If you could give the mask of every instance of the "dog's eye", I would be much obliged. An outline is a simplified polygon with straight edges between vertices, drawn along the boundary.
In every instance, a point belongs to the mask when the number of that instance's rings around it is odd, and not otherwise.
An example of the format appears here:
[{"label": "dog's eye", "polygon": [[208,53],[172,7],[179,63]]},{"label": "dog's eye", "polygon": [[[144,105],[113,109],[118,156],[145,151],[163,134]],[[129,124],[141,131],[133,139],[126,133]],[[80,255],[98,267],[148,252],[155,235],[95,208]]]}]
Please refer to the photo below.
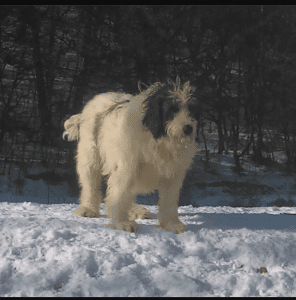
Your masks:
[{"label": "dog's eye", "polygon": [[171,106],[170,109],[171,112],[176,113],[179,111],[179,107],[177,106]]}]

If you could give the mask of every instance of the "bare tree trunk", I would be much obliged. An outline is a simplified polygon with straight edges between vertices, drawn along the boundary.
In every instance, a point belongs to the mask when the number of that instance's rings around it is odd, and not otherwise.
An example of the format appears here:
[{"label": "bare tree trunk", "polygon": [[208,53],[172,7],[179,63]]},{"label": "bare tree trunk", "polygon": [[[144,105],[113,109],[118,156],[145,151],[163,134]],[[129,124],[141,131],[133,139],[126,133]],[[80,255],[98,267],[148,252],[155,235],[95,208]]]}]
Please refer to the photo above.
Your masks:
[{"label": "bare tree trunk", "polygon": [[218,147],[218,154],[224,153],[222,152],[225,150],[224,141],[224,137],[222,127],[222,109],[219,109],[218,118],[217,126],[218,128],[218,141],[219,139],[218,144],[219,142]]},{"label": "bare tree trunk", "polygon": [[202,129],[201,131],[204,142],[206,155],[206,160],[208,163],[209,159],[208,151],[207,147],[206,138],[204,132],[204,123],[202,119],[201,122],[201,129]]},{"label": "bare tree trunk", "polygon": [[41,16],[37,10],[34,6],[26,6],[22,8],[23,12],[26,16],[26,20],[32,31],[32,36],[33,56],[34,64],[36,75],[36,87],[38,95],[38,102],[40,117],[42,132],[43,136],[42,141],[43,144],[47,145],[50,140],[50,131],[52,127],[51,117],[51,113],[49,109],[45,83],[44,80],[44,70],[43,66],[41,49],[40,40],[40,20]]},{"label": "bare tree trunk", "polygon": [[81,50],[83,58],[83,64],[82,69],[77,77],[76,88],[76,92],[74,97],[72,113],[75,114],[81,111],[83,104],[83,98],[86,93],[86,89],[89,82],[90,74],[90,70],[89,70],[91,63],[91,52],[88,45],[91,45],[92,21],[92,16],[90,13],[89,8],[81,7],[81,11],[79,12],[81,15],[81,20],[85,19],[85,23],[84,28],[82,40]]}]

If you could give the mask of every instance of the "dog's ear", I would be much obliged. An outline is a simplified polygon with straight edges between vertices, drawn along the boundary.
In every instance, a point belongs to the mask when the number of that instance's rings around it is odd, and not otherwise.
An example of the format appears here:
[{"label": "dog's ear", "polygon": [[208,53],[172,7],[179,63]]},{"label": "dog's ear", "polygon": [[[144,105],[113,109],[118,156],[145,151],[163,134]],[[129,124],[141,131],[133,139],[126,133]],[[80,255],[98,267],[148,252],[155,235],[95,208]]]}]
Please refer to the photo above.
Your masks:
[{"label": "dog's ear", "polygon": [[175,83],[172,79],[168,78],[170,79],[167,79],[168,84],[172,86],[176,89],[178,89],[181,85],[181,80],[179,76],[176,77],[176,81]]},{"label": "dog's ear", "polygon": [[165,135],[165,127],[163,115],[163,107],[161,99],[155,95],[151,95],[145,100],[144,104],[145,114],[142,123],[144,127],[152,133],[154,139],[157,139]]}]

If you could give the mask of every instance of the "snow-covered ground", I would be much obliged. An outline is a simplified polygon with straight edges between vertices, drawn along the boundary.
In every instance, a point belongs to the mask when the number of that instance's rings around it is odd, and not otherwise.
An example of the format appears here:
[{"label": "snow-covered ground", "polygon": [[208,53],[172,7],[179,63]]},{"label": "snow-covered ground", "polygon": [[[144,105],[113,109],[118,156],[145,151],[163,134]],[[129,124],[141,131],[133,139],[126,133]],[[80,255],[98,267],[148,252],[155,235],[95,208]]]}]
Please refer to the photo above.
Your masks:
[{"label": "snow-covered ground", "polygon": [[[193,205],[179,207],[180,218],[188,227],[188,231],[177,235],[165,231],[158,226],[157,220],[140,220],[140,232],[130,233],[111,229],[107,226],[111,220],[104,218],[92,219],[76,217],[73,212],[78,206],[77,197],[70,198],[64,185],[49,186],[42,181],[25,180],[25,184],[21,188],[21,195],[16,195],[6,177],[1,177],[0,196],[0,296],[296,296],[296,207],[275,207],[274,202],[281,198],[282,203],[295,200],[295,181],[293,176],[284,176],[279,172],[261,167],[256,167],[250,162],[244,162],[245,176],[235,175],[230,168],[233,164],[233,160],[231,155],[211,155],[211,163],[207,165],[200,162],[199,157],[186,183],[187,193],[182,196],[187,197]],[[148,208],[153,212],[157,211],[155,194],[137,199]],[[244,203],[246,207],[230,207],[234,203]],[[102,213],[106,213],[102,204]]]},{"label": "snow-covered ground", "polygon": [[[191,206],[180,207],[180,218],[189,227],[187,232],[177,235],[162,230],[157,224],[156,220],[148,220],[140,221],[140,232],[134,233],[113,230],[108,227],[109,219],[98,219],[78,218],[73,214],[76,204],[56,204],[50,205],[31,203],[13,203],[1,202],[0,207],[0,296],[296,296],[296,228],[296,216],[287,214],[296,213],[296,208],[277,207],[255,208],[208,207],[195,208]],[[156,206],[145,206],[156,212]],[[260,273],[261,268],[266,268],[267,273]]]}]

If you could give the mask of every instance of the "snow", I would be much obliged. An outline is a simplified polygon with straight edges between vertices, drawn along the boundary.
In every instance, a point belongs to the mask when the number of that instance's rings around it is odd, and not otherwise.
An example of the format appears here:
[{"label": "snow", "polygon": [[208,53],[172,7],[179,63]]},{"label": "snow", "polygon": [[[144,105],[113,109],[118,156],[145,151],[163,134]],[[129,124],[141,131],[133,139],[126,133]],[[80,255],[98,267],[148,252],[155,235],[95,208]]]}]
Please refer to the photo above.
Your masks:
[{"label": "snow", "polygon": [[[252,208],[206,207],[195,208],[191,206],[180,207],[180,220],[189,226],[187,232],[177,235],[165,231],[158,226],[156,220],[137,221],[141,224],[139,233],[129,233],[108,228],[109,219],[98,219],[78,218],[72,213],[78,204],[54,204],[50,205],[27,202],[21,203],[1,202],[0,207],[0,238],[1,242],[0,253],[0,296],[146,296],[296,296],[296,276],[295,216],[282,213],[296,214],[296,208]],[[256,269],[266,268],[268,273],[258,273]],[[155,212],[156,206],[145,206]]]},{"label": "snow", "polygon": [[[140,232],[132,233],[115,230],[108,227],[110,220],[106,218],[89,219],[76,217],[73,212],[78,206],[77,197],[70,198],[64,185],[49,186],[42,181],[27,180],[22,188],[22,195],[18,195],[9,188],[7,176],[2,179],[0,190],[0,296],[168,296],[296,296],[296,207],[277,207],[270,203],[280,198],[295,201],[295,180],[293,176],[284,176],[277,171],[255,166],[248,162],[244,162],[245,176],[238,176],[229,169],[233,165],[231,155],[212,155],[210,167],[204,167],[198,158],[191,175],[192,185],[188,178],[188,196],[192,205],[179,207],[180,220],[187,225],[189,231],[175,235],[160,228],[156,220],[139,220]],[[138,197],[138,201],[153,212],[157,211],[155,194]],[[230,207],[234,200],[246,201],[253,198],[257,207]],[[102,203],[102,214],[106,213]]]}]

